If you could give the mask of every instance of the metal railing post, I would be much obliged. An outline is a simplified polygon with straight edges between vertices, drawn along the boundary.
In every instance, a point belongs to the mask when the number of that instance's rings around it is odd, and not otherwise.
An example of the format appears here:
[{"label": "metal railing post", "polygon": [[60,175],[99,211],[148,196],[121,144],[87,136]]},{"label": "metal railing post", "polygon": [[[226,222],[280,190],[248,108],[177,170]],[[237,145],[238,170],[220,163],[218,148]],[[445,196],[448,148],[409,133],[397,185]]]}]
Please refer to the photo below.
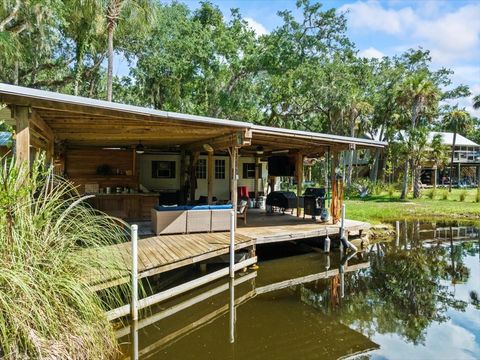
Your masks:
[{"label": "metal railing post", "polygon": [[132,272],[131,274],[132,286],[131,312],[132,321],[138,320],[138,225],[131,225],[131,242],[132,264]]}]

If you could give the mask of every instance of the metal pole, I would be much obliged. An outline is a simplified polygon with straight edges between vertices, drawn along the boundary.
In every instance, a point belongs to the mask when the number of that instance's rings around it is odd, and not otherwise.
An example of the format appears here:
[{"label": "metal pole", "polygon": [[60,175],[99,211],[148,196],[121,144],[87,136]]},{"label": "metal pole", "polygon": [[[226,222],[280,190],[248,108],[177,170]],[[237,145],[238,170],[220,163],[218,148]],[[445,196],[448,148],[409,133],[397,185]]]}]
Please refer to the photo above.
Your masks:
[{"label": "metal pole", "polygon": [[396,247],[400,246],[399,245],[400,233],[400,225],[399,221],[396,221]]},{"label": "metal pole", "polygon": [[131,225],[131,242],[132,264],[132,273],[131,275],[132,285],[131,314],[133,322],[134,321],[138,320],[138,225]]},{"label": "metal pole", "polygon": [[230,278],[229,286],[230,294],[229,311],[230,309],[230,343],[234,344],[235,338],[235,320],[236,316],[235,311],[235,302],[234,283],[234,279]]},{"label": "metal pole", "polygon": [[234,269],[235,259],[235,226],[236,210],[235,208],[231,210],[230,229],[230,251],[229,256],[230,254],[229,265],[230,269],[229,273],[231,278],[234,278],[235,273]]},{"label": "metal pole", "polygon": [[139,355],[138,328],[138,321],[134,319],[131,323],[131,339],[132,343],[131,348],[131,359],[133,360],[137,360],[139,359]]}]

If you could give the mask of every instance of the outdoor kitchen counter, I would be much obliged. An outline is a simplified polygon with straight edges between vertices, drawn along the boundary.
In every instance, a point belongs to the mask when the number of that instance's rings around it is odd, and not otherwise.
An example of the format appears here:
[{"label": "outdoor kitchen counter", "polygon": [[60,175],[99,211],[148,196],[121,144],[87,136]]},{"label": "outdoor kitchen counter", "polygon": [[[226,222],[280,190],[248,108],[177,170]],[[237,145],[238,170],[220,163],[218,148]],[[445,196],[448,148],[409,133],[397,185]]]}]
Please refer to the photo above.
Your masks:
[{"label": "outdoor kitchen counter", "polygon": [[150,211],[154,206],[158,204],[159,197],[159,193],[117,193],[107,194],[103,193],[101,194],[95,194],[94,198],[89,199],[89,203],[95,208],[112,216],[118,217],[127,220],[150,220]]}]

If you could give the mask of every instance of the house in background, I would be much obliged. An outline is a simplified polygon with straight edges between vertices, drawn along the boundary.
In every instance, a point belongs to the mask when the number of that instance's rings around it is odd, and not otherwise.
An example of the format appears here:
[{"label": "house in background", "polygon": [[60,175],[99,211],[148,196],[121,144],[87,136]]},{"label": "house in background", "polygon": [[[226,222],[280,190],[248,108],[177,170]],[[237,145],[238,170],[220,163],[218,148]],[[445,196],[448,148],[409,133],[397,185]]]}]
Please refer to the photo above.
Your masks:
[{"label": "house in background", "polygon": [[[453,157],[453,163],[456,169],[452,176],[453,183],[467,185],[478,182],[480,178],[480,145],[457,133]],[[433,161],[426,162],[422,170],[422,183],[426,185],[447,184],[450,180],[451,152],[448,152],[448,161],[447,166],[443,169],[438,169]],[[452,147],[454,134],[450,132],[429,132],[429,144],[437,134],[442,136],[442,144],[451,149]]]}]

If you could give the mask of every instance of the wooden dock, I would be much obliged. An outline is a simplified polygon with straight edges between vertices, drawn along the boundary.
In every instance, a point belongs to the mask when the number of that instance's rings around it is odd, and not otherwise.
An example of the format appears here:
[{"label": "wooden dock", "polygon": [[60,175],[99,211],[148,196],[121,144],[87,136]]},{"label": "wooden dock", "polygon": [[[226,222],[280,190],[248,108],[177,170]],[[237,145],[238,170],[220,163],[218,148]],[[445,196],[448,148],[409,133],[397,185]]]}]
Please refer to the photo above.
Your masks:
[{"label": "wooden dock", "polygon": [[[162,273],[185,266],[203,262],[228,253],[230,237],[229,232],[168,235],[157,236],[152,234],[149,229],[149,222],[140,226],[140,236],[143,238],[138,241],[138,255],[139,279]],[[339,225],[326,224],[313,221],[309,218],[305,219],[287,214],[278,214],[268,215],[256,209],[249,213],[247,226],[239,222],[235,238],[236,250],[247,248],[260,244],[299,240],[320,237],[339,235]],[[96,291],[129,282],[129,269],[132,261],[131,254],[131,243],[127,242],[105,248],[102,256],[120,256],[123,270],[104,269],[102,273],[92,274],[92,289]],[[353,236],[369,229],[370,225],[361,221],[345,220],[345,231]]]}]

